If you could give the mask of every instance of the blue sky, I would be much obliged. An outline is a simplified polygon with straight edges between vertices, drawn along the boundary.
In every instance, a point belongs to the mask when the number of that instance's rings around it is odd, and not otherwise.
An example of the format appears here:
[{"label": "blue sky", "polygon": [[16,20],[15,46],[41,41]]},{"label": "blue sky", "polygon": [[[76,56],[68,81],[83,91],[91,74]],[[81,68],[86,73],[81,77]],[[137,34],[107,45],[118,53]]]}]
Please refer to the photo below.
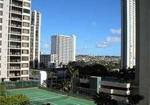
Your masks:
[{"label": "blue sky", "polygon": [[120,31],[121,23],[120,0],[32,0],[32,9],[39,10],[42,14],[42,19],[41,40],[41,52],[46,53],[50,53],[50,36],[57,33],[69,35],[74,34],[77,36],[77,54],[99,55],[120,55]]}]

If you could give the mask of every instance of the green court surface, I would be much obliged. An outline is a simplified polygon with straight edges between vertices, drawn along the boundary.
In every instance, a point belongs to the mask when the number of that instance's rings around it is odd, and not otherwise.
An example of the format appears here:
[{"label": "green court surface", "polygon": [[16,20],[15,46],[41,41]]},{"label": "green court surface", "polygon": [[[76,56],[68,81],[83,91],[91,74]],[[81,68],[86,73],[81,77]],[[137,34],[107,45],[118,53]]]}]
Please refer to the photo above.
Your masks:
[{"label": "green court surface", "polygon": [[32,105],[43,105],[47,103],[50,103],[50,105],[95,105],[93,101],[88,100],[80,98],[78,98],[70,96],[64,95],[57,93],[41,89],[37,88],[30,88],[26,89],[15,89],[7,91],[11,94],[9,95],[23,94],[29,97]]}]

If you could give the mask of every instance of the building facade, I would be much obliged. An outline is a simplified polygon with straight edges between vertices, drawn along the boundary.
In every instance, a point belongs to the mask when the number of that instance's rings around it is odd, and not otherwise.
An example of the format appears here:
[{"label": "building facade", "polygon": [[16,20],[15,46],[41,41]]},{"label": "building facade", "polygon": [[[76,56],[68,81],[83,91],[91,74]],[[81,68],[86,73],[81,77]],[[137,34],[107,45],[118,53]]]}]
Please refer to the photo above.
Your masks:
[{"label": "building facade", "polygon": [[31,10],[31,0],[0,0],[0,79],[4,81],[8,81],[27,80],[29,79],[29,73],[28,75],[29,69],[29,60],[30,54],[29,56],[30,50],[30,38],[29,40],[30,34],[30,30]]},{"label": "building facade", "polygon": [[136,56],[137,60],[136,65],[137,70],[136,77],[137,75],[136,81],[137,79],[137,83],[139,86],[139,94],[143,96],[144,96],[144,101],[143,99],[139,105],[150,105],[150,62],[149,64],[150,60],[150,8],[149,3],[150,5],[150,0],[136,0],[137,2],[137,16],[136,14],[137,20],[137,45]]},{"label": "building facade", "polygon": [[136,60],[136,0],[123,0],[121,1],[122,3],[122,31],[122,36],[121,40],[122,44],[121,51],[121,58],[122,62],[121,64],[122,68],[133,68],[135,66]]},{"label": "building facade", "polygon": [[65,65],[69,63],[71,61],[75,61],[75,57],[76,53],[75,48],[76,50],[76,39],[75,35],[70,36],[60,35],[55,35],[51,37],[51,52],[52,58],[51,56],[52,60],[51,61],[57,65],[55,66]]},{"label": "building facade", "polygon": [[51,58],[50,54],[41,54],[40,57],[40,64],[41,68],[49,68],[50,58]]},{"label": "building facade", "polygon": [[38,11],[34,11],[32,12],[31,23],[31,28],[30,43],[30,68],[39,68],[40,64],[40,34],[41,30],[40,32],[41,28],[41,13],[37,12]]}]

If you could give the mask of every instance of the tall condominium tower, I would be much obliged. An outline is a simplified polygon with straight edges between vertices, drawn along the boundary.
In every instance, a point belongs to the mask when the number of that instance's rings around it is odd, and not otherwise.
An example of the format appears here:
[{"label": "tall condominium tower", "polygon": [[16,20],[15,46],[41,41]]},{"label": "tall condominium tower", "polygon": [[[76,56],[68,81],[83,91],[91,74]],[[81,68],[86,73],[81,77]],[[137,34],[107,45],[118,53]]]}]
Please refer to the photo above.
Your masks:
[{"label": "tall condominium tower", "polygon": [[30,67],[33,68],[39,68],[40,64],[40,37],[41,23],[41,14],[39,12],[35,11],[32,12],[31,23],[31,29],[30,44]]},{"label": "tall condominium tower", "polygon": [[31,0],[0,0],[0,80],[8,80],[12,81],[21,80],[28,80],[29,78],[29,73],[28,75],[29,69],[29,56],[30,48],[29,43],[30,43],[29,39],[30,35],[30,28],[31,8]]},{"label": "tall condominium tower", "polygon": [[138,2],[136,3],[137,9],[137,16],[136,14],[137,20],[137,48],[136,55],[137,61],[136,65],[137,71],[137,79],[139,87],[139,94],[144,96],[144,100],[139,104],[142,105],[150,105],[150,0],[135,0]]},{"label": "tall condominium tower", "polygon": [[76,53],[75,48],[76,50],[76,39],[75,35],[70,36],[60,35],[55,35],[51,37],[51,63],[55,63],[57,67],[58,66],[62,64],[66,65],[67,64],[71,61],[75,61],[75,57]]},{"label": "tall condominium tower", "polygon": [[133,68],[135,66],[136,58],[136,4],[136,0],[122,0],[122,40],[121,38],[122,42],[121,52],[122,68]]}]

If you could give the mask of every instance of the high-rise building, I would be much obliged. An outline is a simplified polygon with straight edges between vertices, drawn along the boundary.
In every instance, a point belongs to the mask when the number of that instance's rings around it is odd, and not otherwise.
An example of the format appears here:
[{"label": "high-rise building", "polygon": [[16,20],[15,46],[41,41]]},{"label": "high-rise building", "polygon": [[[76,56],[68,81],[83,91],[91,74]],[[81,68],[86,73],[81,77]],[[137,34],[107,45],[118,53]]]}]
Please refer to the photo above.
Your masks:
[{"label": "high-rise building", "polygon": [[122,3],[122,31],[122,36],[121,43],[122,41],[121,45],[122,43],[121,52],[121,62],[122,62],[121,64],[122,68],[133,68],[135,66],[136,60],[136,0],[123,0],[121,1]]},{"label": "high-rise building", "polygon": [[50,58],[51,57],[50,54],[41,54],[40,56],[40,60],[41,68],[45,68],[43,69],[49,68]]},{"label": "high-rise building", "polygon": [[30,32],[31,4],[31,0],[0,0],[0,79],[3,80],[8,80],[12,81],[21,80],[28,80],[29,78],[29,57],[30,47],[29,45],[30,41],[29,36],[30,38]]},{"label": "high-rise building", "polygon": [[76,47],[76,39],[75,35],[70,36],[60,35],[55,35],[51,37],[51,57],[52,55],[51,63],[55,63],[56,65],[56,67],[60,65],[65,65],[69,63],[71,61],[75,61],[76,49],[75,51]]},{"label": "high-rise building", "polygon": [[30,67],[33,68],[39,68],[40,64],[40,37],[41,23],[41,13],[37,12],[38,11],[34,11],[32,12],[31,23],[31,28],[30,43]]},{"label": "high-rise building", "polygon": [[137,20],[137,26],[136,24],[137,30],[137,48],[136,53],[137,63],[136,61],[137,74],[136,74],[139,87],[139,94],[144,96],[144,100],[141,101],[140,105],[150,105],[150,8],[149,3],[150,5],[150,0],[135,0],[138,2],[136,3],[137,9],[137,16],[136,14]]}]

